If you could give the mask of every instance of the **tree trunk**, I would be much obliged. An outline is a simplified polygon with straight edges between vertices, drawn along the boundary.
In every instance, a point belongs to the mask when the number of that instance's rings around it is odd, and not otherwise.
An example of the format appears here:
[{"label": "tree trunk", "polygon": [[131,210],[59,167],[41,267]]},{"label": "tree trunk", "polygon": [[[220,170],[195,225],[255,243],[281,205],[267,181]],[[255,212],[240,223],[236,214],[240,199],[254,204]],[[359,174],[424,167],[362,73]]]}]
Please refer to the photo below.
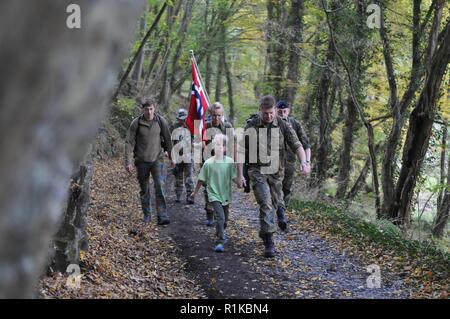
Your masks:
[{"label": "tree trunk", "polygon": [[222,76],[224,64],[224,57],[221,53],[221,55],[219,55],[218,60],[216,76],[215,95],[215,101],[219,101],[221,100],[222,84]]},{"label": "tree trunk", "polygon": [[71,178],[67,205],[65,210],[62,224],[54,238],[54,253],[51,265],[51,270],[65,273],[67,268],[71,264],[79,264],[80,254],[81,250],[87,251],[88,245],[87,240],[85,215],[88,208],[90,197],[90,186],[92,177],[93,169],[92,157],[89,151],[86,157]]},{"label": "tree trunk", "polygon": [[299,86],[299,70],[300,58],[298,45],[299,45],[302,39],[303,24],[304,4],[304,0],[291,0],[291,6],[288,19],[288,25],[287,25],[289,32],[288,41],[288,45],[290,48],[288,56],[288,67],[286,81],[284,91],[280,98],[286,101],[292,106],[294,103],[296,92]]},{"label": "tree trunk", "polygon": [[[144,46],[139,52],[136,63],[133,70],[132,78],[135,82],[137,87],[142,75],[145,53]],[[145,35],[146,23],[146,14],[144,13],[140,20],[140,38],[141,38]]]},{"label": "tree trunk", "polygon": [[437,209],[437,214],[433,226],[432,235],[439,238],[442,237],[449,218],[450,208],[450,154],[448,157],[447,179],[447,183],[444,192],[442,200],[438,202]]},{"label": "tree trunk", "polygon": [[207,53],[206,59],[205,80],[205,86],[206,92],[210,93],[211,84],[212,72],[212,68],[211,53]]},{"label": "tree trunk", "polygon": [[[315,187],[321,187],[327,176],[328,164],[328,154],[329,156],[331,146],[330,141],[330,118],[328,100],[329,93],[332,82],[332,74],[329,68],[323,70],[317,89],[316,104],[315,102],[319,115],[319,137],[316,161],[317,161],[315,173],[315,177],[313,183]],[[328,48],[326,56],[326,65],[332,65],[335,56],[335,52],[332,40],[330,39],[328,44]]]},{"label": "tree trunk", "polygon": [[[446,149],[447,139],[448,129],[448,125],[447,121],[444,121],[442,128],[441,152],[440,167],[440,185],[444,185],[446,177],[445,168]],[[442,199],[445,192],[445,189],[441,189],[438,194],[437,201],[437,207],[441,206]],[[448,97],[450,98],[450,93]]]},{"label": "tree trunk", "polygon": [[187,29],[191,20],[192,14],[192,8],[194,4],[194,0],[187,0],[184,7],[184,12],[179,31],[179,38],[177,46],[173,55],[172,61],[170,81],[170,92],[175,92],[174,88],[177,76],[179,72],[179,68],[178,64],[184,44],[187,33]]},{"label": "tree trunk", "polygon": [[234,110],[233,89],[233,85],[232,76],[231,72],[230,67],[227,61],[226,56],[225,48],[224,47],[222,55],[223,53],[224,69],[227,83],[228,95],[229,116],[229,120],[233,125],[234,123]]},{"label": "tree trunk", "polygon": [[166,1],[162,6],[152,25],[142,40],[138,49],[136,53],[128,65],[125,71],[120,80],[116,90],[112,98],[113,101],[116,100],[119,94],[123,84],[124,84],[128,77],[141,52],[146,42],[150,37],[150,36],[155,29],[161,17],[167,6],[167,5]]},{"label": "tree trunk", "polygon": [[175,23],[178,14],[183,0],[176,1],[176,7],[169,7],[167,11],[166,21],[167,27],[164,37],[165,39],[165,53],[162,60],[160,68],[155,78],[152,83],[154,85],[153,90],[155,93],[158,92],[158,104],[164,108],[167,104],[168,100],[171,89],[169,79],[168,66],[170,58],[170,54],[173,43],[171,35],[172,28]]},{"label": "tree trunk", "polygon": [[442,39],[441,44],[437,50],[427,68],[427,73],[426,80],[417,104],[410,117],[410,123],[404,147],[402,161],[402,166],[394,195],[394,201],[389,207],[388,214],[396,223],[407,228],[410,223],[410,206],[417,178],[428,147],[432,127],[436,109],[436,102],[438,98],[442,79],[450,59],[450,22],[447,22],[446,26],[442,34]]},{"label": "tree trunk", "polygon": [[370,167],[371,163],[371,159],[370,156],[368,156],[360,173],[358,177],[353,186],[345,198],[348,200],[353,200],[362,188],[367,177]]},{"label": "tree trunk", "polygon": [[2,139],[0,154],[0,210],[2,214],[0,221],[0,298],[16,298],[31,297],[33,288],[45,265],[51,240],[61,216],[71,174],[94,139],[101,121],[105,116],[112,87],[126,53],[135,26],[144,5],[143,1],[100,0],[96,1],[77,0],[82,10],[81,29],[77,30],[66,28],[66,7],[72,2],[47,0],[35,2],[17,0],[0,2],[0,36],[2,43],[0,54],[0,106],[0,129],[7,138]]},{"label": "tree trunk", "polygon": [[[208,51],[206,54],[206,62],[205,83],[205,88],[208,93],[209,93],[211,88],[212,68],[212,56],[211,52]],[[209,12],[210,0],[206,0],[205,12],[204,16],[205,36],[205,40],[208,39],[208,18]]]},{"label": "tree trunk", "polygon": [[[397,160],[397,153],[402,131],[408,116],[408,108],[412,102],[420,86],[424,72],[422,55],[420,50],[423,33],[420,21],[421,9],[420,11],[421,0],[414,0],[413,5],[413,17],[412,58],[412,64],[410,78],[407,88],[400,102],[398,99],[398,92],[396,78],[392,60],[390,44],[384,24],[384,18],[381,19],[382,23],[380,30],[380,35],[383,42],[383,52],[390,91],[389,103],[393,120],[388,139],[385,146],[382,167],[382,186],[383,192],[382,217],[389,217],[388,209],[393,204],[395,187],[394,176]],[[437,19],[434,19],[431,34],[436,33],[437,35],[440,22],[439,13],[442,9],[443,4],[442,0],[432,3],[437,6],[435,10]],[[431,56],[435,49],[436,43],[431,42],[427,51],[427,57]]]},{"label": "tree trunk", "polygon": [[351,98],[349,96],[347,103],[347,111],[346,116],[345,125],[343,129],[343,135],[342,152],[341,150],[339,169],[337,180],[337,184],[338,186],[337,190],[336,197],[340,199],[344,198],[347,191],[349,182],[351,167],[351,152],[353,144],[354,134],[355,127],[357,119],[357,111],[355,106]]},{"label": "tree trunk", "polygon": [[284,75],[284,71],[286,67],[286,52],[287,46],[285,42],[287,34],[286,36],[285,28],[287,15],[286,6],[286,0],[276,1],[270,0],[267,2],[268,20],[268,28],[267,33],[268,47],[267,51],[269,63],[269,71],[267,75],[267,82],[273,95],[276,99],[280,99],[283,93],[283,83],[285,80]]},{"label": "tree trunk", "polygon": [[[310,135],[310,141],[312,153],[311,163],[316,163],[317,137],[318,134],[316,134],[317,130],[316,116],[314,116],[315,110],[314,106],[315,98],[317,94],[317,86],[316,84],[321,74],[321,70],[313,63],[310,64],[310,70],[308,76],[308,86],[313,88],[307,95],[303,106],[302,119],[307,131]],[[318,56],[320,43],[320,39],[319,36],[316,36],[314,42],[314,47],[313,56]]]}]

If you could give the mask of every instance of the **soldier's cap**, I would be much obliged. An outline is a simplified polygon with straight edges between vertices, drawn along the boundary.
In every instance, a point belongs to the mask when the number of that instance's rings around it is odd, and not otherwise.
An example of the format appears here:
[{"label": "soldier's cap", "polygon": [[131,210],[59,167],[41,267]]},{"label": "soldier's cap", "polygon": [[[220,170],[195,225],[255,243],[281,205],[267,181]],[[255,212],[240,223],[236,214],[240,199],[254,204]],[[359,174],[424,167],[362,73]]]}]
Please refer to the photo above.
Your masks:
[{"label": "soldier's cap", "polygon": [[186,120],[186,119],[188,115],[188,113],[186,109],[182,108],[181,108],[178,110],[178,114],[176,118],[179,120]]},{"label": "soldier's cap", "polygon": [[288,103],[285,101],[281,100],[277,102],[276,107],[276,108],[281,109],[285,109],[290,107]]}]

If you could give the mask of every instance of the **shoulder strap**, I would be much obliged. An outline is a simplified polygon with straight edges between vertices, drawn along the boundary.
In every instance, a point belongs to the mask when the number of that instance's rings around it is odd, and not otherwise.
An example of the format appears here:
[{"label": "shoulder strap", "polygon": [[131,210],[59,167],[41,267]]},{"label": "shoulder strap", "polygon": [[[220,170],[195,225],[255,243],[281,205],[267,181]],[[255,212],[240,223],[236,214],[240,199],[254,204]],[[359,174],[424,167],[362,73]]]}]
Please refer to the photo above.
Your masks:
[{"label": "shoulder strap", "polygon": [[158,124],[160,128],[160,133],[161,145],[165,144],[164,143],[163,129],[162,124],[162,119],[160,115],[159,114],[155,114]]},{"label": "shoulder strap", "polygon": [[[162,121],[160,115],[156,114],[155,115],[156,119],[158,124],[160,128],[160,135],[162,142],[164,138],[162,132]],[[142,115],[136,118],[138,122],[137,124],[135,138],[137,142],[137,137],[139,133],[140,124],[139,123],[140,119],[142,116]]]},{"label": "shoulder strap", "polygon": [[135,134],[135,144],[137,144],[137,140],[139,132],[140,124],[139,124],[141,116],[138,117],[133,120],[137,120],[137,124]]}]

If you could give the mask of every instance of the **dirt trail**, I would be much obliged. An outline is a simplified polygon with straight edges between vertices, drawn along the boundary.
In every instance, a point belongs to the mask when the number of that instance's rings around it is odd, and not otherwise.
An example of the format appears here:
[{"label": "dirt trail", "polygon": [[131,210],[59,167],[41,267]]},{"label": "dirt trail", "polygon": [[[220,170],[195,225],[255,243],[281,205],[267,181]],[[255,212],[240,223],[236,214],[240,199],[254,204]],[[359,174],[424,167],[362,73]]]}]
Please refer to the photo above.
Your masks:
[{"label": "dirt trail", "polygon": [[176,204],[174,199],[172,178],[169,174],[167,185],[168,206],[172,223],[161,231],[177,244],[181,257],[187,261],[187,269],[193,276],[196,283],[201,286],[209,298],[403,298],[407,296],[402,290],[402,280],[393,276],[384,274],[382,288],[367,288],[367,267],[343,252],[338,251],[325,240],[301,227],[301,221],[295,213],[288,213],[290,222],[287,234],[280,231],[275,235],[277,255],[275,259],[267,259],[262,256],[263,245],[258,236],[259,223],[257,207],[252,194],[246,194],[236,188],[233,193],[233,201],[228,229],[229,241],[223,254],[213,252],[214,238],[214,228],[204,226],[205,214],[203,196],[199,196],[195,205]]},{"label": "dirt trail", "polygon": [[370,289],[366,287],[366,266],[344,252],[333,247],[333,243],[308,230],[299,215],[289,212],[289,231],[285,233],[278,232],[275,236],[277,255],[274,259],[265,259],[262,255],[262,243],[258,236],[259,223],[257,207],[252,194],[246,194],[239,190],[234,191],[228,234],[230,240],[224,253],[214,253],[214,228],[204,226],[205,218],[203,196],[199,196],[195,205],[176,204],[173,189],[173,178],[169,173],[166,185],[167,200],[171,223],[167,226],[157,226],[155,214],[150,224],[143,224],[136,179],[125,172],[121,161],[96,162],[90,207],[87,216],[89,240],[89,251],[82,256],[81,271],[83,275],[80,289],[67,289],[65,273],[43,278],[37,288],[40,296],[44,298],[269,298],[403,298],[408,296],[400,279],[383,272],[382,289]]}]

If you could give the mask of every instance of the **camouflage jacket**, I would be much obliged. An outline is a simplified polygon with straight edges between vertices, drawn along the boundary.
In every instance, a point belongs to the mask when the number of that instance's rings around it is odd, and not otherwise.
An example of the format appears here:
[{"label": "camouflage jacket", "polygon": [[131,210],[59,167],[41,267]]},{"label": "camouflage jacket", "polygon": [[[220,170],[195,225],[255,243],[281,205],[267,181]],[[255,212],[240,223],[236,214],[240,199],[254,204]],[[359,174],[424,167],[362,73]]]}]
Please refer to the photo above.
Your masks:
[{"label": "camouflage jacket", "polygon": [[[253,128],[256,130],[258,140],[250,142],[247,135],[240,139],[239,144],[239,152],[245,151],[246,161],[251,166],[269,166],[270,163],[262,163],[260,154],[271,154],[271,142],[272,128],[279,128],[279,153],[280,165],[283,166],[288,150],[295,153],[302,145],[296,133],[288,121],[284,121],[281,117],[276,116],[273,122],[268,124],[263,122],[259,114],[253,114],[247,121],[245,129],[246,130]],[[266,146],[259,142],[260,137],[259,130],[266,127],[267,131],[267,141]],[[249,152],[252,151],[252,144],[253,146],[253,150],[256,150],[257,158],[257,163],[249,163],[250,159]]]},{"label": "camouflage jacket", "polygon": [[[286,121],[291,125],[295,132],[302,145],[305,150],[310,148],[310,144],[309,139],[299,121],[294,118],[290,116],[288,118],[283,120]],[[291,161],[295,161],[296,157],[295,153],[294,153],[289,149],[288,148],[287,153],[286,160]]]}]

